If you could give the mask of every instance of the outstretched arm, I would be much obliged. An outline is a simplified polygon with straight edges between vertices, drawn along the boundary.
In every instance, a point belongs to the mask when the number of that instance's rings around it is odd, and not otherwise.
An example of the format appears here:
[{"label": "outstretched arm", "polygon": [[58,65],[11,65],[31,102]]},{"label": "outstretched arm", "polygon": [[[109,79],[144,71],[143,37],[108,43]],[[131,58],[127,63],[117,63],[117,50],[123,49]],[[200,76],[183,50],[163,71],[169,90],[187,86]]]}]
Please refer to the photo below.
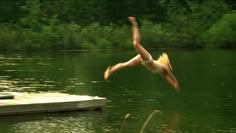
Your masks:
[{"label": "outstretched arm", "polygon": [[179,93],[179,89],[178,82],[175,77],[170,71],[166,70],[162,73],[163,78],[167,80],[168,82],[169,83],[170,83],[175,90]]}]

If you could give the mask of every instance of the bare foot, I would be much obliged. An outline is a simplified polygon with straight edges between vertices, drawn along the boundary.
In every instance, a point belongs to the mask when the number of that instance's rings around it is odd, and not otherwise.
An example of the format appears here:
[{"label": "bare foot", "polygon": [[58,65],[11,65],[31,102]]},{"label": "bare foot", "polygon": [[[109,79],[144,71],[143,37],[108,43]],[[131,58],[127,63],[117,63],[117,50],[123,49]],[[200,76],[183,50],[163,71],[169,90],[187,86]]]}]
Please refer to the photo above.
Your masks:
[{"label": "bare foot", "polygon": [[107,80],[109,78],[110,74],[110,69],[111,67],[109,65],[104,73],[104,79]]},{"label": "bare foot", "polygon": [[132,25],[136,25],[137,26],[138,25],[136,21],[136,18],[131,16],[129,17],[128,18],[128,19]]}]

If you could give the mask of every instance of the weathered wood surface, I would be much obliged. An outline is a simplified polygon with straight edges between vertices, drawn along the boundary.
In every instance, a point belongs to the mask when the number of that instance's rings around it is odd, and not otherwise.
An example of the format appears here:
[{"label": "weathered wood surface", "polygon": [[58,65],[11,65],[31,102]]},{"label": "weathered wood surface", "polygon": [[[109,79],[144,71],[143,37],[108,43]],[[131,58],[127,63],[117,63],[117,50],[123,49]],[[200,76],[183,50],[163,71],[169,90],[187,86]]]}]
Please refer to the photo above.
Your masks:
[{"label": "weathered wood surface", "polygon": [[73,95],[62,93],[13,93],[13,92],[9,95],[13,95],[15,97],[12,99],[1,99],[0,102],[0,115],[11,115],[18,114],[35,113],[46,112],[65,111],[79,110],[94,109],[100,109],[105,106],[106,106],[106,98],[81,95]]}]

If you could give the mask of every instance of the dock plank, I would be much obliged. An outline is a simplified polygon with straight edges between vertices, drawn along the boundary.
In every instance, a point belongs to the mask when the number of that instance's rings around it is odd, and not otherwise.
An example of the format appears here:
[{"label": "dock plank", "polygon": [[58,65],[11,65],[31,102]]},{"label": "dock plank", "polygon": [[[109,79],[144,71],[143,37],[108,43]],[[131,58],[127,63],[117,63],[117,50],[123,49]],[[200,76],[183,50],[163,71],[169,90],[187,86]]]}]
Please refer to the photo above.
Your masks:
[{"label": "dock plank", "polygon": [[65,111],[78,110],[93,109],[102,108],[106,106],[106,98],[94,96],[80,95],[72,95],[64,93],[12,93],[13,96],[14,94],[14,99],[8,99],[0,100],[0,115],[6,115],[23,114],[30,113],[49,112]]}]

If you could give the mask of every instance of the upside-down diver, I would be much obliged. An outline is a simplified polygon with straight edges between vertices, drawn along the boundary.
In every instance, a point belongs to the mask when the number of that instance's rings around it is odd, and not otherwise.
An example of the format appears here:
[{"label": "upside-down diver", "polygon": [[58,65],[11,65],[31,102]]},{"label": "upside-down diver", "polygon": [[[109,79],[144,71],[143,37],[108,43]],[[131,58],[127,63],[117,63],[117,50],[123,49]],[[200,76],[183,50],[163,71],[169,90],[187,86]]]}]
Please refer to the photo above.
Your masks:
[{"label": "upside-down diver", "polygon": [[112,66],[108,66],[105,72],[104,73],[104,79],[107,80],[111,74],[112,74],[115,72],[124,68],[127,68],[136,66],[140,65],[140,64],[144,66],[150,71],[153,73],[158,73],[170,84],[171,84],[174,89],[178,92],[179,92],[179,87],[178,82],[172,72],[172,67],[169,60],[168,56],[166,53],[162,53],[158,59],[156,60],[153,59],[151,55],[140,43],[140,35],[138,27],[138,24],[135,18],[133,17],[128,17],[128,19],[130,22],[132,26],[133,38],[133,45],[136,50],[138,54],[127,62],[123,62],[116,64]]}]

